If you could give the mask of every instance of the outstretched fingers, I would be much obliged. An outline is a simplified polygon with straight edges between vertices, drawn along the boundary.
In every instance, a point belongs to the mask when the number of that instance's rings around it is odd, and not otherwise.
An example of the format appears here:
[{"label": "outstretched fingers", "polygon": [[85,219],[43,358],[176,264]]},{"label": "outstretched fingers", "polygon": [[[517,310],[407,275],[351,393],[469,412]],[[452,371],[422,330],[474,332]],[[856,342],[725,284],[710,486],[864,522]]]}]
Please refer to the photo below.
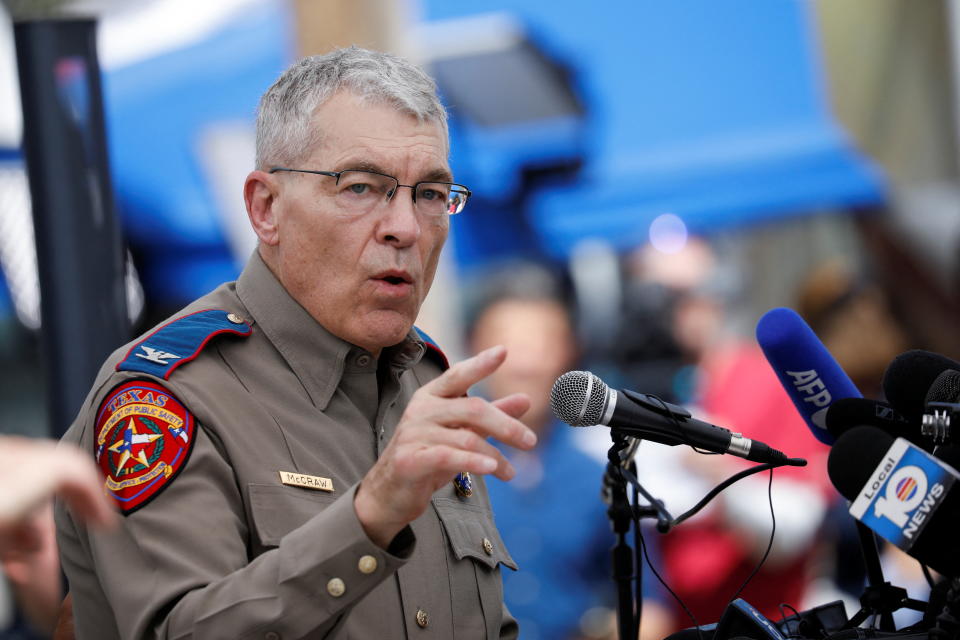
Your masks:
[{"label": "outstretched fingers", "polygon": [[421,514],[435,492],[459,472],[496,475],[499,479],[510,480],[516,473],[504,454],[486,439],[493,438],[512,447],[529,450],[537,443],[536,434],[517,419],[529,408],[529,399],[523,394],[516,394],[491,402],[478,397],[465,397],[469,388],[495,371],[506,358],[506,348],[498,345],[456,364],[414,393],[387,448],[364,478],[356,494],[354,504],[358,518],[366,533],[377,544],[384,548],[403,527]]},{"label": "outstretched fingers", "polygon": [[501,345],[496,345],[472,357],[456,363],[438,377],[422,387],[422,389],[435,396],[447,398],[455,398],[465,395],[471,386],[490,375],[502,364],[506,357],[506,349]]},{"label": "outstretched fingers", "polygon": [[445,427],[471,430],[485,438],[491,437],[510,446],[522,449],[529,449],[536,444],[535,434],[520,421],[501,410],[492,403],[479,397],[465,397],[467,398],[450,399],[443,403],[442,413],[437,418],[437,422]]},{"label": "outstretched fingers", "polygon": [[529,410],[531,402],[528,396],[524,393],[515,393],[491,402],[495,407],[512,418],[519,418]]},{"label": "outstretched fingers", "polygon": [[[454,429],[438,426],[431,426],[420,431],[417,439],[405,444],[398,452],[398,470],[411,478],[426,472],[432,475],[436,474],[444,479],[462,471],[483,474],[493,474],[503,480],[510,480],[515,474],[514,468],[499,449],[471,429]],[[455,450],[463,453],[454,455]]]}]

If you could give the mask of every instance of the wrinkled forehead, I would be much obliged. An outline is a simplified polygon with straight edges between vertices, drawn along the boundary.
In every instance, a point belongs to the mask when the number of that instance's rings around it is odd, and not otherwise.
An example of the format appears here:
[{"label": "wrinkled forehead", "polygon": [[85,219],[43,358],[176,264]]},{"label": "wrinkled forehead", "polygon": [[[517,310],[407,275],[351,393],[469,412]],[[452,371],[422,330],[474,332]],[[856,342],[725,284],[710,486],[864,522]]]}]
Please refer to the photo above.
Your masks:
[{"label": "wrinkled forehead", "polygon": [[312,161],[328,163],[323,170],[338,170],[346,168],[369,168],[389,173],[406,169],[420,173],[450,175],[448,159],[449,143],[446,129],[438,119],[423,119],[385,100],[369,100],[352,94],[340,92],[315,110],[310,121],[310,144],[304,155]]},{"label": "wrinkled forehead", "polygon": [[449,155],[450,145],[448,128],[445,118],[440,115],[434,116],[419,113],[399,99],[383,95],[359,93],[342,86],[312,109],[307,119],[311,128],[321,136],[335,118],[330,115],[329,105],[348,104],[348,116],[367,111],[373,111],[409,120],[410,124],[438,128],[443,145],[445,155]]}]

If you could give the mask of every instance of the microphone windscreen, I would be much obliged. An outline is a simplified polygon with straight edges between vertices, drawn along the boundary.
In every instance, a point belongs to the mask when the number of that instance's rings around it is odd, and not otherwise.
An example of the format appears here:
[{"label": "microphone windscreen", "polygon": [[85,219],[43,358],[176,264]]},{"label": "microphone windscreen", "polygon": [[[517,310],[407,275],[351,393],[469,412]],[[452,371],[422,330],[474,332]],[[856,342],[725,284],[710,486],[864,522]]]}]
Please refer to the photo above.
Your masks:
[{"label": "microphone windscreen", "polygon": [[887,401],[899,412],[912,422],[919,424],[924,411],[927,393],[939,375],[949,369],[960,370],[960,363],[939,354],[921,350],[911,350],[897,356],[888,366],[884,374],[882,385]]},{"label": "microphone windscreen", "polygon": [[592,426],[600,423],[606,403],[609,388],[602,380],[590,372],[580,371],[570,371],[561,375],[555,382],[551,391],[550,402],[554,413],[558,419],[572,426]]},{"label": "microphone windscreen", "polygon": [[912,440],[915,437],[919,437],[919,427],[914,426],[888,404],[883,402],[865,398],[841,398],[833,402],[828,409],[826,416],[826,426],[829,432],[836,438],[855,427],[862,426],[869,426],[879,428],[895,437],[904,437]]},{"label": "microphone windscreen", "polygon": [[849,500],[854,500],[894,441],[892,436],[875,427],[861,426],[850,429],[837,438],[828,456],[828,474],[832,483],[840,494]]},{"label": "microphone windscreen", "polygon": [[816,438],[825,444],[831,444],[834,439],[827,429],[825,423],[827,408],[836,399],[848,397],[858,397],[862,395],[805,321],[792,309],[776,308],[769,311],[759,320],[756,331],[758,342],[771,366],[799,412]]},{"label": "microphone windscreen", "polygon": [[953,369],[948,369],[940,374],[931,385],[925,398],[925,403],[936,402],[957,403],[960,399],[960,371]]}]

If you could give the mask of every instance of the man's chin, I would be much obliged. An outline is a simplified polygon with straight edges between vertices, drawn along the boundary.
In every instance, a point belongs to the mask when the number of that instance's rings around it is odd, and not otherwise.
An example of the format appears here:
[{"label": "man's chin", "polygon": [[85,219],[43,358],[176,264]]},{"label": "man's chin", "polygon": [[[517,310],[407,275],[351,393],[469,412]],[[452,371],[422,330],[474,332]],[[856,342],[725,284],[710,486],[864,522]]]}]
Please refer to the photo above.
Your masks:
[{"label": "man's chin", "polygon": [[409,315],[395,311],[375,311],[366,320],[363,334],[363,344],[358,344],[371,352],[378,352],[382,349],[396,345],[404,340],[412,328],[415,319]]}]

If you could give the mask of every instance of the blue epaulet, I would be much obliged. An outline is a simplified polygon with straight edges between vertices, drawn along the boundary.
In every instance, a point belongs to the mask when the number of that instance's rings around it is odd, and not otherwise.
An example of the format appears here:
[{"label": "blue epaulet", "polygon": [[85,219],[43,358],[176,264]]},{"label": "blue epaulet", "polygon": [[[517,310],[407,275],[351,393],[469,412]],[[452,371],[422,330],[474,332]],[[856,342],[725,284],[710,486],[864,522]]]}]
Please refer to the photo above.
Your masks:
[{"label": "blue epaulet", "polygon": [[442,371],[446,370],[450,367],[448,359],[444,353],[433,339],[421,329],[415,326],[414,328],[417,333],[424,342],[427,348],[425,355],[439,365]]},{"label": "blue epaulet", "polygon": [[204,310],[177,318],[163,325],[141,340],[133,345],[124,358],[116,366],[116,371],[133,371],[146,373],[167,380],[176,368],[196,358],[209,341],[218,335],[226,333],[246,337],[252,333],[252,328],[246,321],[235,314],[222,310]]}]

